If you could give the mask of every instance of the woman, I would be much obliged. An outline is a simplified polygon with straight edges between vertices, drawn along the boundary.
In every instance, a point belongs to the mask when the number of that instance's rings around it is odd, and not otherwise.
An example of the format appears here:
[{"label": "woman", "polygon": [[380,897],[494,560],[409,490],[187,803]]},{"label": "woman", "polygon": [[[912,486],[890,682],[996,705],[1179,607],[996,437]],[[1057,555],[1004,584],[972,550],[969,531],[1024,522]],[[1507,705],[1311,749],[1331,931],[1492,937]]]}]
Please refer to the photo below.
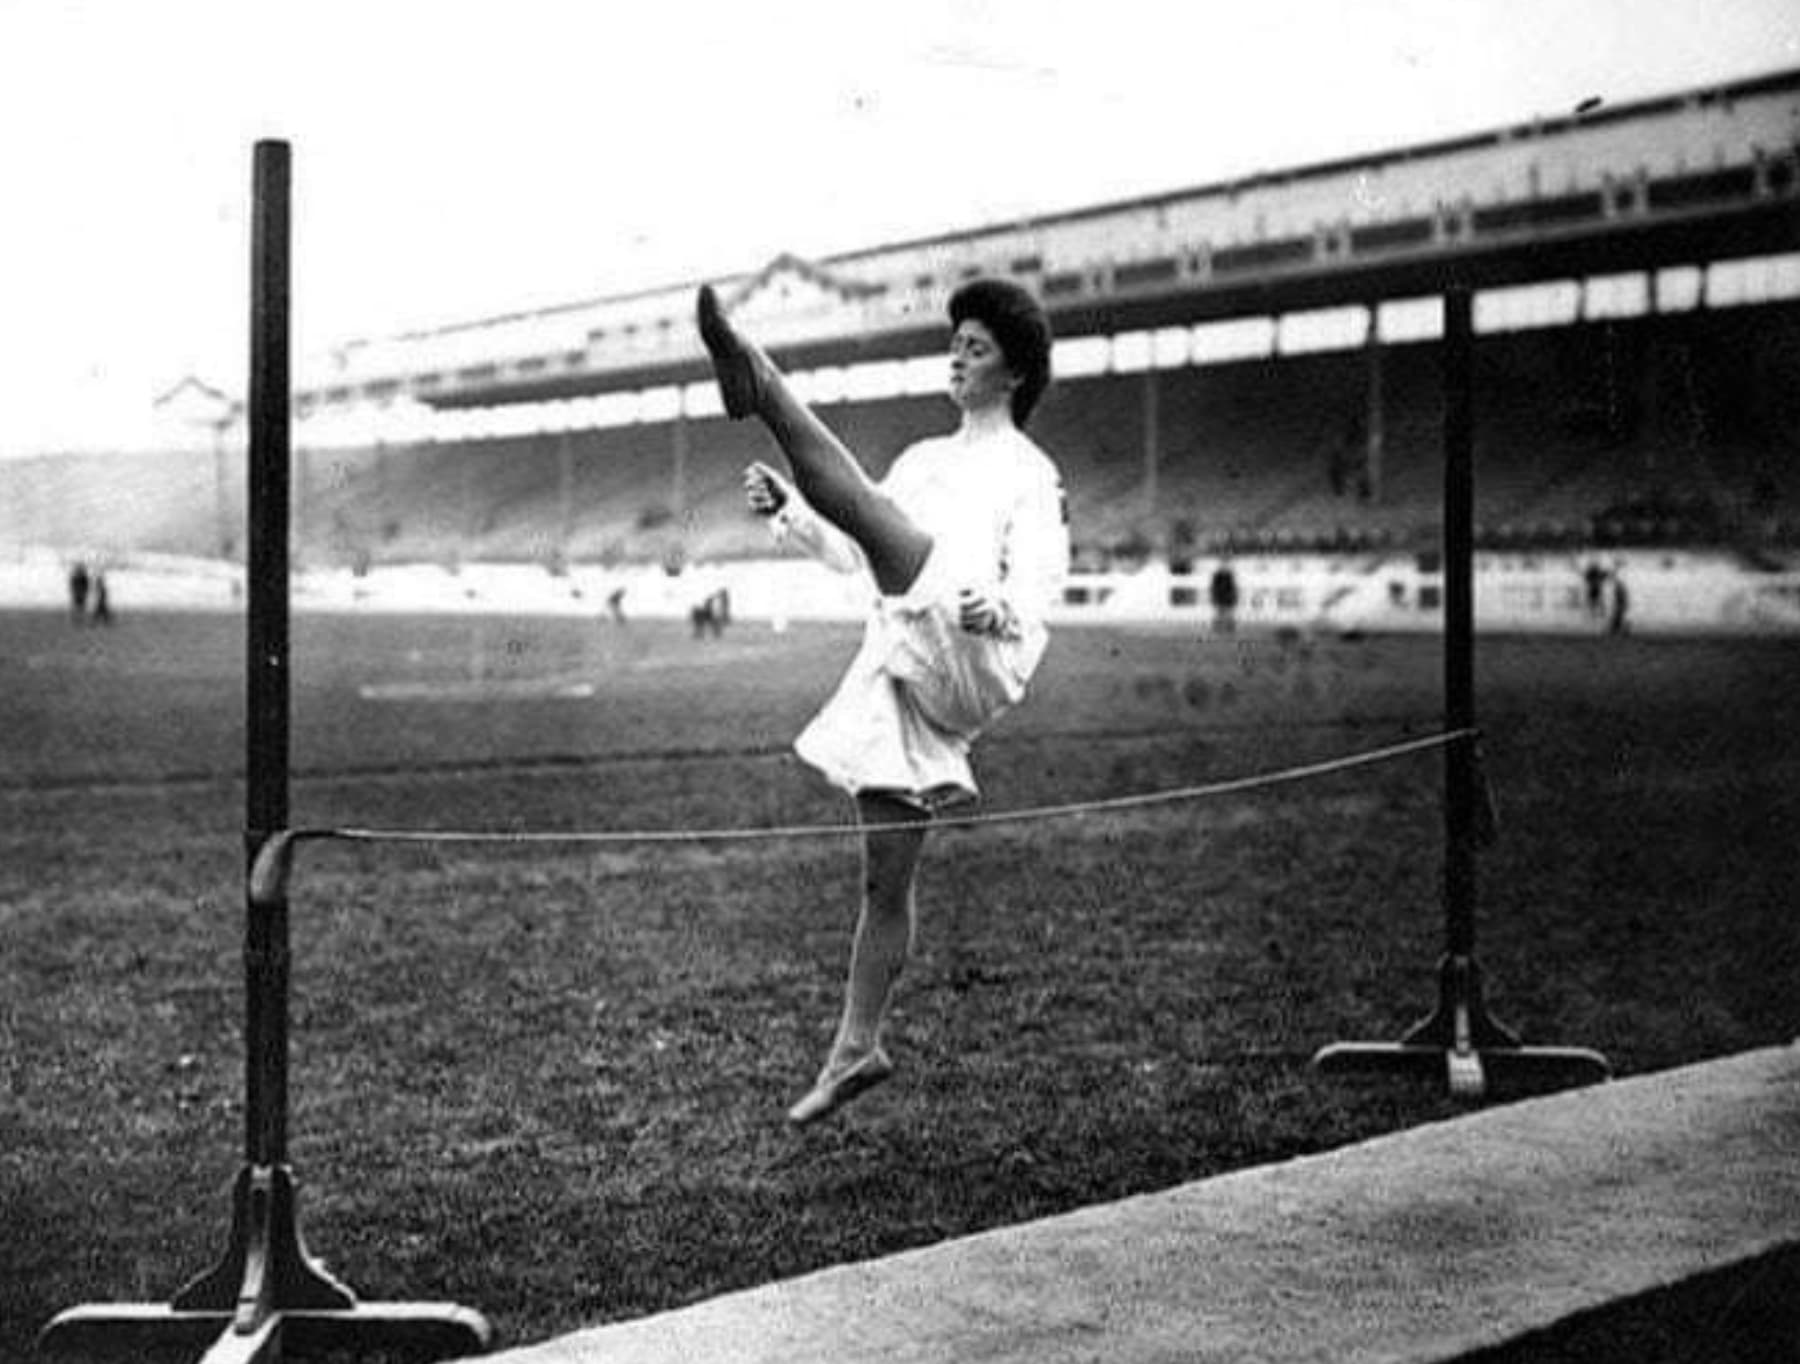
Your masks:
[{"label": "woman", "polygon": [[867,571],[876,589],[861,648],[831,699],[796,740],[796,752],[854,798],[863,833],[864,893],[853,941],[844,1008],[831,1050],[815,1085],[787,1114],[794,1124],[813,1123],[890,1076],[894,1067],[880,1041],[888,1000],[913,946],[916,929],[914,882],[926,829],[934,812],[977,795],[968,757],[972,740],[1022,696],[1046,646],[1045,615],[1067,566],[1068,543],[1060,480],[1054,465],[1021,430],[1050,379],[1051,333],[1045,313],[1024,289],[1003,280],[976,280],[952,296],[949,394],[962,414],[956,432],[909,446],[878,484],[793,391],[765,353],[730,326],[711,287],[699,291],[698,318],[730,418],[759,417],[785,454],[793,482],[759,462],[745,472],[751,510],[767,518],[777,539],[803,548],[840,572]]}]

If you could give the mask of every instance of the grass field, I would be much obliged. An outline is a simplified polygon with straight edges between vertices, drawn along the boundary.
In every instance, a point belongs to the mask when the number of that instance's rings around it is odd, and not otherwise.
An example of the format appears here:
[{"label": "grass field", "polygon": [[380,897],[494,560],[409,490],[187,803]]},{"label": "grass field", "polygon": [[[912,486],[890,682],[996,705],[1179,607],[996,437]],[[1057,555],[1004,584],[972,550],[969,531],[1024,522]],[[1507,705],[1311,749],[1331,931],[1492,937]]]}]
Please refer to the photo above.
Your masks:
[{"label": "grass field", "polygon": [[[480,1308],[513,1344],[859,1258],[1361,1139],[1456,1112],[1438,1086],[1313,1074],[1307,1057],[1333,1039],[1395,1037],[1432,1004],[1441,942],[1439,760],[1429,755],[1214,800],[939,834],[922,875],[923,939],[892,1028],[898,1078],[822,1131],[790,1133],[780,1115],[817,1066],[832,1023],[859,867],[848,839],[581,848],[307,847],[294,880],[293,1156],[309,1245],[366,1298],[453,1300]],[[127,617],[113,630],[79,630],[43,612],[0,617],[0,1358],[20,1358],[45,1319],[77,1301],[162,1300],[219,1254],[242,1140],[242,621],[214,616]],[[1800,925],[1792,894],[1800,860],[1800,642],[1482,639],[1477,672],[1501,837],[1481,858],[1479,948],[1494,1011],[1531,1041],[1598,1048],[1626,1075],[1790,1040],[1800,1031]],[[849,811],[786,752],[856,643],[849,627],[736,628],[722,641],[693,641],[674,625],[298,617],[294,624],[293,823],[543,831],[839,824]],[[978,753],[988,810],[1105,798],[1264,772],[1434,732],[1441,720],[1437,640],[1226,639],[1090,627],[1059,634],[1034,697]],[[540,682],[593,681],[590,699],[532,697]]]}]

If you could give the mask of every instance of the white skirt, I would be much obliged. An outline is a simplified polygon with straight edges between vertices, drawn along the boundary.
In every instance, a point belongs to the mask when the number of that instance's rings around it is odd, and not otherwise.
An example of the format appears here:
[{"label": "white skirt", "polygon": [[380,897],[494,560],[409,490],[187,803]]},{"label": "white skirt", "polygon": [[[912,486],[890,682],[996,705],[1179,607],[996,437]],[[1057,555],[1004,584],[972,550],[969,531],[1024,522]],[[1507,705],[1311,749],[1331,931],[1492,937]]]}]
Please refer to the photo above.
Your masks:
[{"label": "white skirt", "polygon": [[861,647],[831,698],[795,741],[797,754],[848,793],[879,792],[896,795],[928,810],[975,799],[978,792],[968,758],[973,739],[1022,699],[1048,640],[1043,626],[1033,621],[1016,640],[973,634],[959,628],[956,585],[945,581],[933,554],[905,596],[877,598]]}]

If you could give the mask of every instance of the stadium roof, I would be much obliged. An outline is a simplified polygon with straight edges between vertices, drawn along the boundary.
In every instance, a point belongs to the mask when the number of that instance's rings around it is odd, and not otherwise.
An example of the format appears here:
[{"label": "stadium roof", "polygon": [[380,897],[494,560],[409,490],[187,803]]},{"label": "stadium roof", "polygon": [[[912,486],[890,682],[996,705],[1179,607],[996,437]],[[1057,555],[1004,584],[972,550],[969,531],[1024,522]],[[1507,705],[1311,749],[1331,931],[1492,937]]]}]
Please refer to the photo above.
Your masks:
[{"label": "stadium roof", "polygon": [[[954,286],[975,273],[1012,274],[1040,292],[1064,335],[1435,292],[1452,276],[1478,287],[1567,274],[1699,261],[1800,246],[1800,69],[1613,106],[1584,104],[1568,114],[1471,135],[878,245],[808,261],[785,253],[756,270],[719,282],[728,298],[756,311],[759,336],[786,357],[822,362],[913,355],[936,345],[943,301]],[[454,407],[579,396],[635,385],[690,381],[705,372],[690,322],[693,281],[347,343],[301,396],[302,409],[409,398],[431,406]]]}]

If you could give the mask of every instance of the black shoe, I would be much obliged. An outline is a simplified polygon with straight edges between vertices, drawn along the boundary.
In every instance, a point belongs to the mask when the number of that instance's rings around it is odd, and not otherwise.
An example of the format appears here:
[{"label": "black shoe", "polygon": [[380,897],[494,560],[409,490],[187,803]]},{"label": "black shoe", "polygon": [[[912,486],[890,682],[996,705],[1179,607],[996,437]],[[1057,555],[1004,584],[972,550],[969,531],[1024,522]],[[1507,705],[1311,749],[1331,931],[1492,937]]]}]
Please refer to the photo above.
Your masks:
[{"label": "black shoe", "polygon": [[726,319],[715,292],[709,284],[699,289],[697,304],[697,320],[701,338],[712,360],[727,416],[738,419],[754,414],[759,406],[760,388],[753,358]]}]

